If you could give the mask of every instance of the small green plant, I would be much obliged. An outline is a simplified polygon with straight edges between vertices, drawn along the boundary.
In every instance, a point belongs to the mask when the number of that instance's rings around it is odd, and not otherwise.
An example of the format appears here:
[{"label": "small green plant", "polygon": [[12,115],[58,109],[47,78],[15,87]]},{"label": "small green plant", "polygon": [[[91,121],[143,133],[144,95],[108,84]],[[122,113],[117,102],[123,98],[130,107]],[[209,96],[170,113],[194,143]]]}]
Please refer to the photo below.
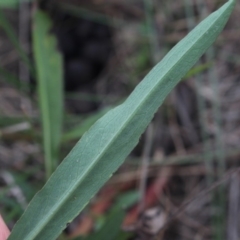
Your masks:
[{"label": "small green plant", "polygon": [[[170,51],[161,62],[156,65],[152,70],[135,89],[125,102],[107,113],[94,124],[84,135],[52,175],[41,191],[36,194],[23,215],[15,226],[8,240],[25,239],[23,240],[42,239],[56,239],[69,222],[73,220],[102,186],[112,175],[124,161],[127,156],[136,145],[141,135],[168,94],[193,66],[215,40],[222,30],[226,23],[231,13],[236,0],[230,0],[218,10],[209,16],[203,21]],[[58,118],[53,117],[46,120],[55,122],[58,134],[60,132]],[[56,142],[52,143],[54,141],[50,128],[49,139],[51,146],[55,146]],[[53,60],[56,62],[44,62],[42,66],[52,63],[60,64],[60,58]],[[55,156],[54,149],[49,149],[49,155]],[[36,48],[36,53],[41,51],[41,42]],[[41,17],[42,13],[38,11],[36,17]],[[47,45],[52,43],[50,39]],[[44,60],[40,58],[39,63]]]}]

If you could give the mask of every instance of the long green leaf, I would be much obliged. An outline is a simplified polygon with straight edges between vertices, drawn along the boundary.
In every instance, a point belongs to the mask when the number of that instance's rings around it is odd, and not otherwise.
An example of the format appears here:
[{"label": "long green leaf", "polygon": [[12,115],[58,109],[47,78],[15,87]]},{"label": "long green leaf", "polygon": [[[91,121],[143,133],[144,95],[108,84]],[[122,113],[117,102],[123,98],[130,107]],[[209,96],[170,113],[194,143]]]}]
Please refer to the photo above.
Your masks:
[{"label": "long green leaf", "polygon": [[37,80],[42,120],[43,130],[43,137],[47,177],[49,177],[56,167],[62,130],[63,108],[63,64],[62,57],[58,51],[56,39],[50,32],[52,24],[48,16],[44,12],[38,11],[34,14],[33,36],[34,54],[37,70]]},{"label": "long green leaf", "polygon": [[124,103],[110,111],[95,123],[93,127],[86,133],[69,154],[51,177],[47,183],[39,193],[35,195],[28,208],[16,225],[9,239],[11,240],[20,239],[28,240],[35,239],[51,240],[56,238],[69,222],[86,206],[88,202],[105,182],[111,177],[138,142],[140,136],[146,128],[153,116],[168,94],[215,40],[223,28],[233,8],[235,1],[231,0],[201,23],[171,50],[163,60],[158,64],[152,70],[136,88]]}]

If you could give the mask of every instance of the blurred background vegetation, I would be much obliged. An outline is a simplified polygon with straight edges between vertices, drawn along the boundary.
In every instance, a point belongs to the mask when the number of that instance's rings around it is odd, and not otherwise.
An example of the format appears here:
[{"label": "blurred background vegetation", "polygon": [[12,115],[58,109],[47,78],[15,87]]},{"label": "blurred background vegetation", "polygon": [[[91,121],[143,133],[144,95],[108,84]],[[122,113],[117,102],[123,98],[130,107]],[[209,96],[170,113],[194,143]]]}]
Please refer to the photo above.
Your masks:
[{"label": "blurred background vegetation", "polygon": [[[42,0],[36,1],[0,0],[0,211],[11,229],[21,215],[31,199],[74,145],[96,120],[113,107],[124,101],[138,83],[158,61],[201,20],[225,2],[218,0],[183,0],[179,1],[141,0],[70,0]],[[240,51],[240,28],[239,24],[240,4],[239,1],[225,29],[214,45],[173,91],[155,116],[150,126],[125,163],[74,222],[70,224],[60,239],[159,239],[170,240],[193,239],[240,240],[240,176],[238,171],[240,152]]]}]

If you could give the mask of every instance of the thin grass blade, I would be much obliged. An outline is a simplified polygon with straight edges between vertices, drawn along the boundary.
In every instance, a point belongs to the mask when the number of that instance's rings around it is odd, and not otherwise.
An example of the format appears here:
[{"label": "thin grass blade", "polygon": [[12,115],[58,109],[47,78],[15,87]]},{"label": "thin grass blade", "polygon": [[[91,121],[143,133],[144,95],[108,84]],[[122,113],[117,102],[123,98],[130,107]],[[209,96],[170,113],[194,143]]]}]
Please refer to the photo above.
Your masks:
[{"label": "thin grass blade", "polygon": [[6,70],[0,66],[0,76],[2,76],[6,81],[7,82],[12,85],[21,90],[22,92],[27,93],[29,88],[28,84],[23,81],[22,81],[14,74]]},{"label": "thin grass blade", "polygon": [[83,121],[80,125],[76,126],[72,129],[65,133],[62,138],[62,141],[65,142],[77,139],[79,139],[96,121],[106,113],[108,112],[106,111],[110,109],[108,108],[106,109],[104,109],[92,114],[92,115],[88,117],[84,120]]},{"label": "thin grass blade", "polygon": [[33,0],[0,0],[0,7],[3,8],[16,8],[21,1],[21,3],[24,2],[29,2]]},{"label": "thin grass blade", "polygon": [[55,239],[72,219],[86,206],[89,201],[99,189],[113,174],[123,162],[132,149],[136,146],[141,135],[148,125],[159,107],[169,93],[187,72],[197,61],[215,40],[223,28],[229,17],[234,6],[235,1],[229,1],[217,11],[212,14],[202,22],[190,33],[172,49],[160,63],[155,66],[152,70],[136,88],[124,103],[110,111],[95,123],[76,145],[51,177],[47,183],[39,193],[35,195],[28,208],[14,228],[9,240],[18,239],[30,240],[35,239]]},{"label": "thin grass blade", "polygon": [[80,237],[74,238],[74,240],[115,240],[121,233],[121,225],[123,221],[125,214],[125,213],[124,209],[129,207],[138,201],[140,195],[136,192],[128,192],[119,197],[113,207],[111,208],[109,213],[104,222],[103,226],[96,232],[92,234],[87,237],[82,238]]},{"label": "thin grass blade", "polygon": [[[32,65],[30,60],[25,51],[24,51],[19,43],[17,35],[16,35],[14,30],[12,26],[1,9],[0,10],[0,26],[5,32],[11,42],[17,51],[22,60],[26,65],[29,69],[33,77],[34,75],[34,68]],[[0,6],[1,8],[1,4]]]}]

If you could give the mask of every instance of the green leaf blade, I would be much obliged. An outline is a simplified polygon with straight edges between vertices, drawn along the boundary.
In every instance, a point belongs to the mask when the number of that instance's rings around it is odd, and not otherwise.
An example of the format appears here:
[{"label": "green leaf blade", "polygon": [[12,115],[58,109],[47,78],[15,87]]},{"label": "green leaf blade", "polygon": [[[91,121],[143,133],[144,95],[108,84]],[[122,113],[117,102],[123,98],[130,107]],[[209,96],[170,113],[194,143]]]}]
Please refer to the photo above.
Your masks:
[{"label": "green leaf blade", "polygon": [[43,129],[43,137],[45,157],[45,163],[48,178],[55,169],[57,165],[58,151],[60,145],[62,129],[63,113],[63,62],[62,57],[58,51],[56,38],[50,33],[52,26],[51,20],[49,18],[43,11],[37,11],[34,16],[33,39],[34,55],[37,68],[37,77],[39,100],[40,105]]},{"label": "green leaf blade", "polygon": [[73,219],[86,205],[91,198],[99,189],[104,184],[123,162],[132,149],[136,146],[141,135],[153,117],[155,113],[168,94],[215,40],[221,31],[229,17],[233,8],[235,1],[230,1],[217,11],[212,14],[200,24],[178,44],[174,47],[164,59],[158,64],[153,69],[137,87],[124,103],[109,112],[95,123],[93,127],[87,132],[69,154],[51,177],[43,189],[35,196],[30,205],[20,220],[15,227],[9,239],[17,239],[13,236],[22,236],[18,239],[55,239],[65,227],[67,223]]}]

